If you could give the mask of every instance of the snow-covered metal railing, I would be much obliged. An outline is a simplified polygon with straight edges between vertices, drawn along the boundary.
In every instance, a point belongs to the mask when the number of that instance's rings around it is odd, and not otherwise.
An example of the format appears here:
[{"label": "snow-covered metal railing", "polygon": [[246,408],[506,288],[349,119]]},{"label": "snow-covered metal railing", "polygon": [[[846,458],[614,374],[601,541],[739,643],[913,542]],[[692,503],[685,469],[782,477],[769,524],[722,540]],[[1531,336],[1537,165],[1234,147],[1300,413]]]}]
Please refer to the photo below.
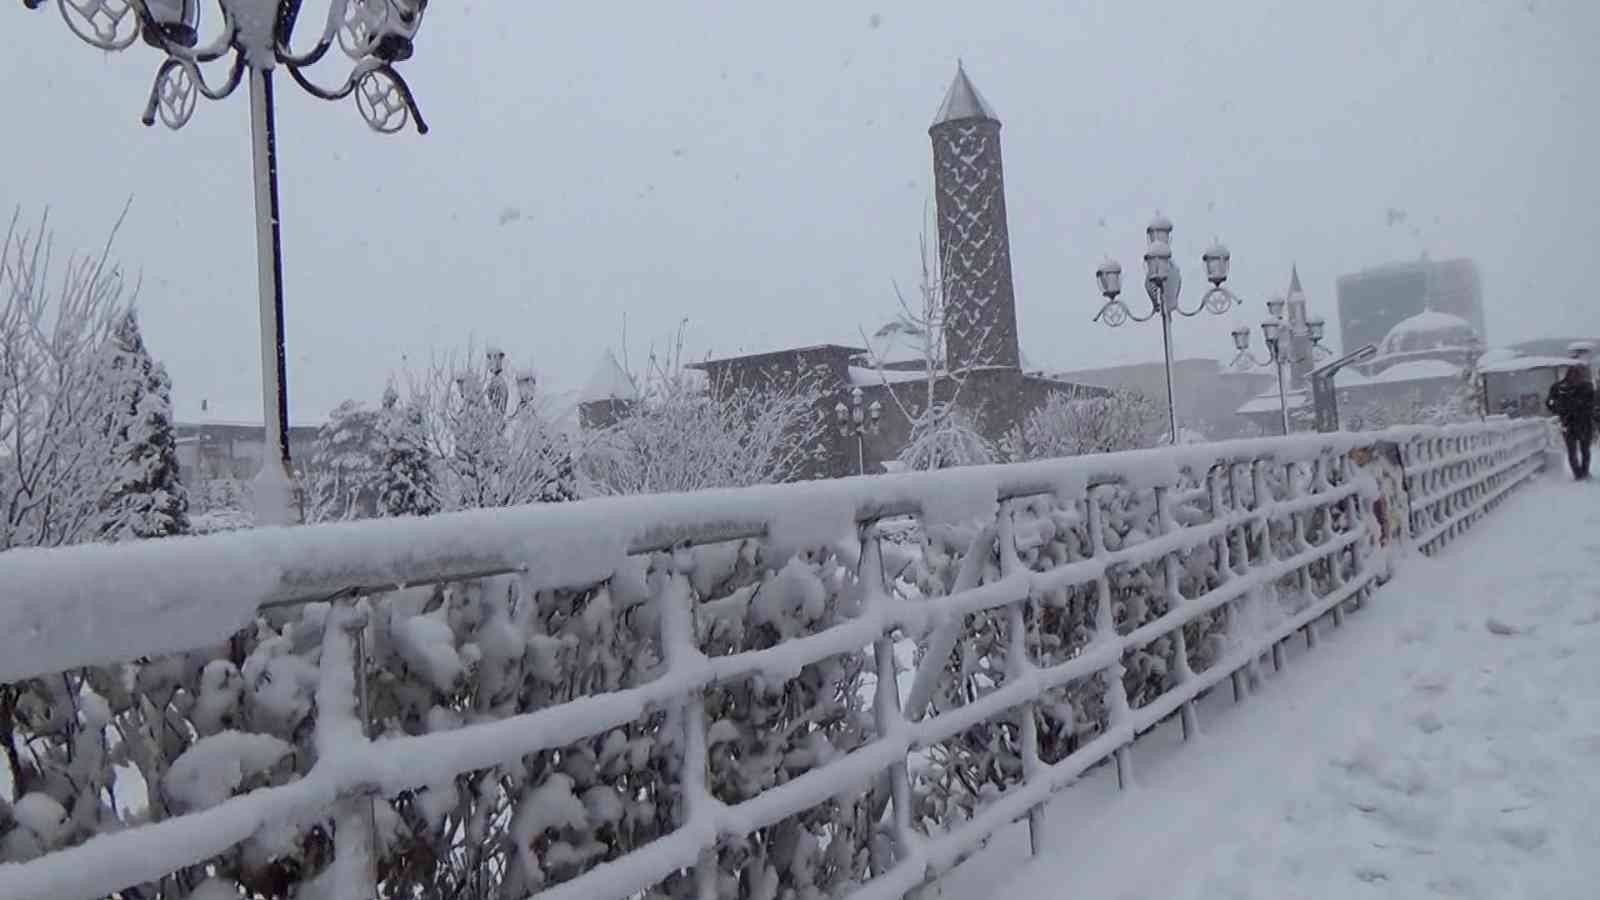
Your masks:
[{"label": "snow-covered metal railing", "polygon": [[[0,696],[39,772],[22,780],[0,875],[0,897],[92,898],[144,884],[142,897],[181,896],[212,875],[257,891],[303,876],[316,896],[435,895],[572,897],[772,897],[788,891],[899,898],[949,868],[1007,823],[1025,818],[1042,847],[1042,804],[1092,766],[1111,759],[1123,780],[1133,776],[1128,748],[1138,735],[1176,714],[1187,734],[1199,725],[1194,700],[1226,680],[1241,699],[1289,638],[1360,603],[1378,580],[1377,481],[1355,461],[1380,440],[1404,445],[1420,495],[1412,520],[1425,544],[1454,533],[1512,488],[1531,464],[1529,426],[1510,422],[1452,429],[1300,436],[878,478],[602,501],[0,556]],[[142,825],[111,789],[131,765],[148,787]]]},{"label": "snow-covered metal railing", "polygon": [[1517,487],[1544,468],[1550,444],[1548,425],[1535,419],[1508,432],[1467,427],[1413,431],[1400,443],[1409,505],[1411,544],[1424,554],[1432,554],[1466,530]]}]

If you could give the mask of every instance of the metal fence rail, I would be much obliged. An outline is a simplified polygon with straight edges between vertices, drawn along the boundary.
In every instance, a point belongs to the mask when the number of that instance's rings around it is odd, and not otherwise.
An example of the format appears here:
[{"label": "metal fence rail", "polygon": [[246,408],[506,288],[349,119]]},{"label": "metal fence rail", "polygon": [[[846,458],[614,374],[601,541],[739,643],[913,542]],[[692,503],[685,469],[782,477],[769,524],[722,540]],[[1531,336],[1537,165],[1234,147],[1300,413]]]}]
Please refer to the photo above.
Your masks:
[{"label": "metal fence rail", "polygon": [[[1376,483],[1349,455],[1382,440],[1401,445],[1415,544],[1429,553],[1463,531],[1543,465],[1544,430],[1521,423],[1489,425],[1271,439],[934,473],[220,536],[139,546],[17,553],[0,561],[0,677],[18,685],[64,670],[213,645],[261,618],[332,600],[320,616],[315,715],[292,770],[208,808],[97,836],[21,864],[0,865],[0,897],[92,898],[209,867],[226,872],[239,847],[275,829],[320,827],[333,836],[336,897],[375,896],[400,851],[375,834],[381,812],[413,806],[428,787],[471,780],[483,809],[445,822],[486,847],[472,875],[543,898],[748,895],[755,885],[816,878],[853,897],[902,897],[957,863],[1005,824],[1027,818],[1035,848],[1049,846],[1041,810],[1052,795],[1104,760],[1132,779],[1130,746],[1140,734],[1177,715],[1187,736],[1198,724],[1195,699],[1227,680],[1239,700],[1297,631],[1314,644],[1318,619],[1341,620],[1377,586]],[[550,793],[589,786],[651,801],[630,827],[597,813],[524,834]],[[433,688],[401,646],[412,618],[444,621],[452,645],[481,659],[453,682]],[[459,727],[382,724],[373,710],[396,685],[472,712]],[[502,684],[489,664],[493,639],[510,632],[529,649],[506,657],[517,678]],[[603,836],[579,862],[553,863],[556,834],[570,851],[586,827]],[[139,621],[108,659],[103,624]],[[922,651],[914,672],[903,671],[895,646],[913,641]],[[644,759],[607,776],[619,743]]]}]

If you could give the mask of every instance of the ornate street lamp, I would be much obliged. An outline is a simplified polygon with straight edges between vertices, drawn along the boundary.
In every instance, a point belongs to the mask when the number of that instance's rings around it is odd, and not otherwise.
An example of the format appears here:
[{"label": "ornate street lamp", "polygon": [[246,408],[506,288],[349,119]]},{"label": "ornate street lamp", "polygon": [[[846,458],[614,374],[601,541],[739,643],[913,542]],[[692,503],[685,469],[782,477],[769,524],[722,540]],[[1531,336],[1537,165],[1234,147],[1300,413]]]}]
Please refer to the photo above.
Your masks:
[{"label": "ornate street lamp", "polygon": [[1094,319],[1116,328],[1128,321],[1143,322],[1159,318],[1162,324],[1163,349],[1170,434],[1173,444],[1179,441],[1175,397],[1171,327],[1173,314],[1191,318],[1205,311],[1217,315],[1225,313],[1239,300],[1223,285],[1228,276],[1229,256],[1227,248],[1216,242],[1202,256],[1207,278],[1211,285],[1194,309],[1182,309],[1179,300],[1182,284],[1181,273],[1173,261],[1171,247],[1172,221],[1158,214],[1146,228],[1148,246],[1144,258],[1146,268],[1145,287],[1152,304],[1151,311],[1140,316],[1120,299],[1122,271],[1116,260],[1108,259],[1096,270],[1097,286],[1105,301]]},{"label": "ornate street lamp", "polygon": [[841,437],[848,439],[852,437],[856,438],[858,463],[858,474],[865,475],[864,452],[865,435],[878,433],[882,412],[882,404],[876,400],[864,406],[864,395],[861,387],[855,387],[851,392],[851,404],[848,408],[842,401],[836,404],[834,408],[838,430]]},{"label": "ornate street lamp", "polygon": [[[1260,325],[1268,351],[1268,358],[1264,360],[1256,358],[1249,350],[1251,331],[1245,326],[1236,327],[1231,333],[1237,353],[1233,366],[1242,369],[1254,366],[1275,368],[1280,402],[1281,422],[1284,436],[1290,433],[1290,428],[1285,371],[1288,366],[1311,361],[1321,346],[1325,330],[1325,321],[1319,317],[1306,320],[1304,332],[1297,332],[1283,316],[1285,301],[1278,297],[1267,302],[1270,317]],[[1308,337],[1310,344],[1310,358],[1294,358],[1292,349],[1293,339],[1298,336]]]},{"label": "ornate street lamp", "polygon": [[[290,466],[284,342],[280,208],[278,195],[273,71],[281,67],[312,97],[334,101],[354,96],[358,111],[375,131],[394,134],[413,121],[419,133],[428,132],[408,85],[392,64],[410,58],[428,0],[331,0],[320,34],[309,50],[297,53],[291,46],[303,0],[215,0],[218,20],[215,36],[201,42],[200,0],[54,0],[65,23],[80,39],[101,50],[122,51],[140,39],[166,56],[159,65],[142,119],[149,126],[158,118],[171,129],[181,128],[193,116],[199,96],[216,101],[231,95],[249,75],[255,197],[265,441],[278,452],[263,454],[263,466],[254,484],[257,524],[292,524],[299,518]],[[311,81],[305,71],[318,64],[336,42],[353,64],[342,84],[324,88]],[[226,67],[219,81],[208,80],[202,68],[216,62]],[[21,0],[28,9],[40,8],[51,0]]]}]

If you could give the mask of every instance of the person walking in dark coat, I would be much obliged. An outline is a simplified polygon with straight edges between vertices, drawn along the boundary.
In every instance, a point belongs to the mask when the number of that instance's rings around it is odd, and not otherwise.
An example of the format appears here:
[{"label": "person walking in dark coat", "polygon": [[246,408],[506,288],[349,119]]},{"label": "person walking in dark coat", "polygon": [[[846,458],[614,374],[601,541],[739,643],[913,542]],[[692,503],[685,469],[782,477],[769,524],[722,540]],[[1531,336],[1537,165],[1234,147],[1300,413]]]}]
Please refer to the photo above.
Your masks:
[{"label": "person walking in dark coat", "polygon": [[1595,437],[1597,414],[1595,388],[1589,379],[1586,367],[1578,364],[1568,368],[1564,379],[1552,386],[1546,402],[1546,407],[1559,418],[1565,439],[1569,463],[1575,478],[1585,481],[1588,477],[1591,459],[1591,445]]}]

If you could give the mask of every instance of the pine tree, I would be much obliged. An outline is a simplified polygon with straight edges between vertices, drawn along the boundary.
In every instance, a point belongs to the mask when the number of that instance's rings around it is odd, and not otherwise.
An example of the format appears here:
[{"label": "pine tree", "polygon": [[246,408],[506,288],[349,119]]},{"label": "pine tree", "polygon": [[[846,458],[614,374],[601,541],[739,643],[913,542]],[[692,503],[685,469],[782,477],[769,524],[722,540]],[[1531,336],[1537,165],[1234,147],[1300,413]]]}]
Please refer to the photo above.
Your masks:
[{"label": "pine tree", "polygon": [[153,360],[144,344],[135,313],[131,308],[119,318],[103,351],[100,375],[108,400],[104,421],[112,456],[112,481],[101,501],[97,535],[104,540],[126,540],[184,534],[190,532],[187,491],[180,480],[170,400],[171,383],[164,367]]},{"label": "pine tree", "polygon": [[416,402],[408,403],[404,409],[397,407],[398,396],[392,385],[386,390],[378,423],[382,460],[378,486],[378,512],[384,516],[424,516],[438,512],[440,507],[431,459],[426,444],[422,407]]},{"label": "pine tree", "polygon": [[327,423],[319,429],[311,462],[310,518],[312,522],[334,521],[371,517],[377,514],[384,450],[380,434],[380,415],[355,401],[345,401],[333,410]]}]

